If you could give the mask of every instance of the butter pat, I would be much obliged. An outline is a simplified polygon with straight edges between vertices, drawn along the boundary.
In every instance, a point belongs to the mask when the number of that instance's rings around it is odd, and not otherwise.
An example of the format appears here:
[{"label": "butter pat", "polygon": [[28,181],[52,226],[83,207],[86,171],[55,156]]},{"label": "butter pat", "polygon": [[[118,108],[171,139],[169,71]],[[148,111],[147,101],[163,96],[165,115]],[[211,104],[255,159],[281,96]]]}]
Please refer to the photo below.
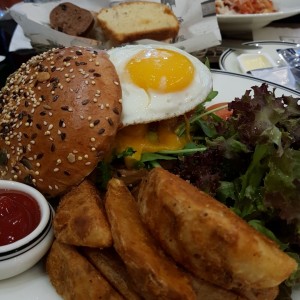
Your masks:
[{"label": "butter pat", "polygon": [[241,70],[245,73],[249,72],[248,71],[260,69],[275,67],[277,66],[275,62],[273,60],[268,54],[264,53],[252,53],[254,54],[248,53],[243,53],[245,54],[241,54],[237,57]]}]

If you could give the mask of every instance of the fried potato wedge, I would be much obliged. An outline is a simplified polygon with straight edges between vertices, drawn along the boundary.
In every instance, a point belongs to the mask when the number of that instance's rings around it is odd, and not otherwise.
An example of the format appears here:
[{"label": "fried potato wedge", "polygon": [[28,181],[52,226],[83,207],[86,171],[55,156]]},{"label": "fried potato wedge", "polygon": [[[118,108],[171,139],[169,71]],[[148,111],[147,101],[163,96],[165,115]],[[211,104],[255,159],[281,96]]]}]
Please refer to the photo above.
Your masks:
[{"label": "fried potato wedge", "polygon": [[112,244],[112,238],[110,229],[99,194],[95,186],[87,180],[86,180],[63,196],[59,203],[53,222],[54,233],[57,240],[67,244],[78,246],[99,247],[99,248],[110,247]]},{"label": "fried potato wedge", "polygon": [[105,206],[110,224],[115,248],[125,264],[128,272],[141,296],[146,299],[164,299],[168,300],[177,299],[197,299],[188,277],[176,267],[175,263],[166,257],[149,233],[142,222],[134,199],[132,195],[123,182],[117,179],[111,179],[108,184],[108,188],[105,199]]},{"label": "fried potato wedge", "polygon": [[[201,279],[190,276],[192,284],[197,296],[197,299],[200,300],[204,299],[209,300],[249,300],[248,298],[244,297],[238,293],[231,291],[225,289],[219,286],[214,285]],[[250,299],[253,300],[255,299]]]},{"label": "fried potato wedge", "polygon": [[228,289],[236,288],[243,289],[264,289],[277,286],[286,279],[296,269],[297,265],[293,259],[279,249],[277,245],[251,227],[224,205],[199,190],[177,176],[161,168],[152,169],[141,184],[137,200],[140,213],[144,222],[166,252],[176,261],[184,266],[197,277]]},{"label": "fried potato wedge", "polygon": [[279,293],[279,287],[277,286],[275,287],[274,287],[263,289],[257,289],[239,290],[235,291],[240,295],[244,295],[242,296],[249,300],[275,300]]},{"label": "fried potato wedge", "polygon": [[131,280],[123,262],[119,256],[113,248],[100,249],[92,248],[84,248],[83,251],[84,254],[88,259],[100,272],[108,281],[125,299],[132,300],[138,300],[142,299],[136,292],[133,288]]},{"label": "fried potato wedge", "polygon": [[75,246],[64,244],[56,240],[53,244],[47,257],[46,264],[46,269],[52,284],[55,288],[58,294],[59,294],[66,300],[88,300],[103,299],[118,300],[125,299],[119,294],[117,293],[107,281],[85,257],[78,252]]}]

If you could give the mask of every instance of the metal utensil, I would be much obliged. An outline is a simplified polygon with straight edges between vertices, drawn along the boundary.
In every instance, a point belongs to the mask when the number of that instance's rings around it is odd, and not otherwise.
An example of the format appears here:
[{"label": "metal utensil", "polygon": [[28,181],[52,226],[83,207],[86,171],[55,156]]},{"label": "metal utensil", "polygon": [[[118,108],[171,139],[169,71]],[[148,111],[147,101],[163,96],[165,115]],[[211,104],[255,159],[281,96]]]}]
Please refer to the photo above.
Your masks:
[{"label": "metal utensil", "polygon": [[246,44],[239,42],[241,41],[231,40],[223,40],[220,46],[220,47],[225,48],[229,48],[235,50],[259,50],[263,48],[260,45],[256,44]]}]

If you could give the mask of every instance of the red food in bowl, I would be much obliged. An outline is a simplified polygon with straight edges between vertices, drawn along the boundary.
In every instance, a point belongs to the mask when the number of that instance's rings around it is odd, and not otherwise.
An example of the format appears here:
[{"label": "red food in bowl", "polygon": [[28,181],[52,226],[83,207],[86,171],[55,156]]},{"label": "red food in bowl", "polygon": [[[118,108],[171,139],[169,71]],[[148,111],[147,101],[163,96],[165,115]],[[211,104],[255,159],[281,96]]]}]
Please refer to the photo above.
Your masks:
[{"label": "red food in bowl", "polygon": [[41,215],[40,209],[38,204],[33,198],[26,194],[21,192],[15,191],[10,191],[0,190],[0,229],[1,227],[0,236],[0,246],[6,245],[12,243],[21,239],[26,236],[34,230],[38,225],[40,221]]}]

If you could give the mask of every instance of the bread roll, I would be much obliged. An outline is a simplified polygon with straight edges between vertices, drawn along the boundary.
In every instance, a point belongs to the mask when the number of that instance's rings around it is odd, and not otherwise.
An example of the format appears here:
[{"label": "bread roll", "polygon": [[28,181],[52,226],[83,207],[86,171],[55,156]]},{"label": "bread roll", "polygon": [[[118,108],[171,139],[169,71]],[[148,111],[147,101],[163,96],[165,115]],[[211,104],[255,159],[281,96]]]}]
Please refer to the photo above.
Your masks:
[{"label": "bread roll", "polygon": [[68,2],[57,5],[50,13],[50,25],[52,28],[70,35],[77,36],[86,36],[90,31],[93,27],[94,23],[94,17],[91,12],[78,6]]},{"label": "bread roll", "polygon": [[32,58],[7,79],[7,83],[0,92],[0,109],[2,116],[0,122],[0,178],[18,181],[32,185],[42,192],[46,197],[51,197],[65,193],[73,186],[78,184],[88,175],[92,172],[97,164],[109,150],[120,122],[121,110],[121,89],[116,70],[104,51],[99,52],[85,48],[71,47],[67,48],[53,49]]},{"label": "bread roll", "polygon": [[179,23],[176,17],[168,6],[159,3],[138,1],[136,2],[127,2],[121,3],[110,8],[102,8],[97,16],[98,24],[102,29],[106,38],[118,44],[124,43],[146,38],[157,40],[163,40],[176,37],[179,30]]}]

